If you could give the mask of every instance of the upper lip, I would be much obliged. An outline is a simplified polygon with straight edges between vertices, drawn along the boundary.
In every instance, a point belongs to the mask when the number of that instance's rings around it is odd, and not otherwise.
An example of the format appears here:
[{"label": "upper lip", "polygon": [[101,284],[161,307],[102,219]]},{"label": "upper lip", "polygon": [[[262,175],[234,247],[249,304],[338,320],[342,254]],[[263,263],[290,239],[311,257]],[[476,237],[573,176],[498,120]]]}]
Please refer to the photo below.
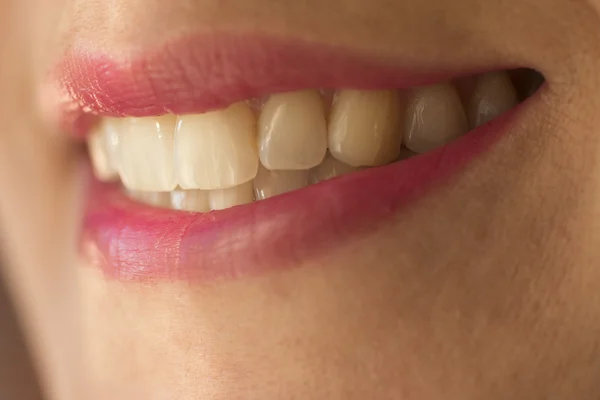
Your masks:
[{"label": "upper lip", "polygon": [[154,116],[169,113],[180,114],[199,113],[224,107],[238,101],[279,92],[310,88],[353,88],[357,89],[402,88],[443,81],[458,76],[482,72],[466,66],[461,70],[451,69],[429,63],[375,57],[348,49],[263,35],[239,35],[227,33],[190,35],[169,41],[149,51],[133,53],[126,57],[116,58],[106,54],[89,53],[81,49],[68,51],[52,71],[47,99],[52,104],[47,106],[58,113],[61,126],[64,131],[82,135],[89,129],[90,116],[133,117]]}]

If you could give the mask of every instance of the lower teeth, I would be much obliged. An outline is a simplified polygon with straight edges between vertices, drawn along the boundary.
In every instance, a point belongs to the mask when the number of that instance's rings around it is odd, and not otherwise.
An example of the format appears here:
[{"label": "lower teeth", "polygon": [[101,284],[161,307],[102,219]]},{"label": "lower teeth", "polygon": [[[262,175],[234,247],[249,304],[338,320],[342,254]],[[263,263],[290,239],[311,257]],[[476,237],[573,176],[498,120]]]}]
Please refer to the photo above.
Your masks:
[{"label": "lower teeth", "polygon": [[125,192],[132,198],[139,202],[156,207],[195,212],[207,212],[213,210],[220,210],[249,203],[254,201],[263,200],[289,192],[301,189],[311,185],[362,169],[349,166],[339,161],[327,154],[323,162],[318,166],[310,170],[292,170],[272,171],[260,166],[258,173],[254,180],[231,188],[211,190],[185,190],[178,188],[170,192],[158,192],[131,190],[125,188]]},{"label": "lower teeth", "polygon": [[497,72],[473,78],[466,94],[462,84],[441,84],[405,90],[364,91],[360,90],[339,90],[330,105],[316,89],[272,95],[257,111],[257,102],[238,103],[223,110],[194,115],[115,119],[104,119],[87,141],[97,178],[104,181],[120,179],[130,197],[140,202],[157,207],[198,212],[223,209],[275,196],[365,168],[392,163],[442,146],[518,104],[517,94],[506,72]]}]

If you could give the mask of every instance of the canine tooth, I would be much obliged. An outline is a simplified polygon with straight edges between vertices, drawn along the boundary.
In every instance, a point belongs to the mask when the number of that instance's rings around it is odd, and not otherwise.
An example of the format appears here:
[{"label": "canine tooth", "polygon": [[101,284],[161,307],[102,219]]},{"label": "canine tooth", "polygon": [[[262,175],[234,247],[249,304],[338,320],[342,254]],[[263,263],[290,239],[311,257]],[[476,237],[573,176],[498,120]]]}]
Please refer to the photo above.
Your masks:
[{"label": "canine tooth", "polygon": [[119,165],[119,133],[122,129],[123,120],[120,118],[104,118],[101,123],[102,130],[104,131],[106,147],[110,164],[117,172]]},{"label": "canine tooth", "polygon": [[210,210],[208,195],[208,191],[200,190],[175,190],[170,193],[170,202],[171,208],[184,211],[203,212],[211,211]]},{"label": "canine tooth", "polygon": [[254,192],[257,200],[263,200],[274,196],[306,187],[308,184],[309,170],[302,170],[272,171],[261,166],[257,175],[254,181]]},{"label": "canine tooth", "polygon": [[253,186],[252,182],[247,182],[231,188],[212,190],[208,192],[209,199],[209,203],[211,210],[221,210],[239,205],[246,204],[252,202],[254,198],[253,194]]},{"label": "canine tooth", "polygon": [[517,93],[507,73],[505,72],[495,72],[482,75],[477,78],[476,84],[468,106],[468,112],[469,124],[472,129],[488,122],[517,105],[518,103]]},{"label": "canine tooth", "polygon": [[334,158],[331,154],[327,154],[327,155],[321,164],[314,168],[310,172],[310,183],[315,184],[339,176],[356,171],[360,170],[360,168],[350,166]]},{"label": "canine tooth", "polygon": [[259,163],[256,145],[256,122],[253,112],[245,102],[239,102],[225,109],[202,114],[179,116],[175,136],[175,151],[179,185],[184,189],[198,189],[207,190],[231,188],[252,180],[256,175]]},{"label": "canine tooth", "polygon": [[170,207],[170,196],[169,192],[153,192],[149,191],[127,190],[130,197],[142,203],[156,207],[161,207],[166,208]]},{"label": "canine tooth", "polygon": [[327,149],[327,127],[323,100],[320,94],[314,90],[299,91],[272,95],[263,106],[259,119],[259,129],[258,144],[261,163],[270,170],[301,170],[308,169],[317,165],[323,160]]},{"label": "canine tooth", "polygon": [[402,141],[403,115],[399,91],[393,90],[371,91],[351,90],[342,90],[336,95],[330,117],[328,143],[331,154],[337,159],[352,166],[380,166],[394,161],[399,155]]},{"label": "canine tooth", "polygon": [[128,189],[144,191],[172,191],[176,186],[176,177],[173,156],[173,142],[175,122],[175,117],[171,115],[157,117],[129,118],[123,122],[122,129],[119,135],[119,172],[123,183]]},{"label": "canine tooth", "polygon": [[111,163],[107,145],[106,136],[103,130],[96,128],[90,135],[88,139],[88,148],[95,176],[102,181],[111,181],[117,179],[119,175],[117,170]]},{"label": "canine tooth", "polygon": [[100,181],[112,181],[118,179],[118,132],[120,124],[120,119],[110,118],[103,118],[91,133],[88,139],[88,147],[95,175]]},{"label": "canine tooth", "polygon": [[408,105],[405,126],[404,144],[409,149],[417,153],[423,153],[444,145],[468,131],[468,124],[464,109],[456,89],[451,84],[440,84],[418,88],[414,90]]}]

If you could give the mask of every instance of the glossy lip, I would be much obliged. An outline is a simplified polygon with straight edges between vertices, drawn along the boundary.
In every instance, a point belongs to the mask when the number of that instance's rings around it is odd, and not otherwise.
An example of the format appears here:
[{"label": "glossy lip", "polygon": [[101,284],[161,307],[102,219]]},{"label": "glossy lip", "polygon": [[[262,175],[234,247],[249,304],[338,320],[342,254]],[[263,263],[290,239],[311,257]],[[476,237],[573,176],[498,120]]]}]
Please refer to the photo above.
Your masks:
[{"label": "glossy lip", "polygon": [[[509,128],[511,120],[521,106],[437,151],[387,166],[351,174],[294,192],[251,204],[203,214],[156,209],[130,201],[116,186],[94,183],[84,227],[82,249],[87,259],[101,268],[107,276],[121,280],[183,280],[203,282],[247,276],[273,269],[293,267],[341,244],[351,236],[379,226],[404,207],[414,203],[432,188],[445,183],[458,174],[471,160],[485,151]],[[147,116],[174,113],[201,112],[225,106],[237,101],[282,91],[309,88],[402,88],[441,81],[481,71],[448,71],[389,60],[382,60],[320,45],[274,38],[227,35],[202,35],[186,37],[163,45],[153,52],[134,56],[126,61],[117,61],[109,57],[90,54],[73,47],[56,69],[51,93],[63,126],[75,134],[85,134],[94,115],[115,116]]]},{"label": "glossy lip", "polygon": [[[158,46],[154,50],[141,54],[133,53],[122,59],[100,54],[91,53],[85,48],[74,46],[67,51],[61,61],[53,70],[44,95],[44,108],[59,116],[59,123],[64,131],[78,135],[84,135],[94,121],[93,115],[110,116],[153,116],[167,113],[182,114],[203,112],[228,106],[234,102],[279,92],[310,88],[354,88],[358,89],[403,88],[445,81],[461,76],[472,75],[486,71],[466,66],[460,70],[451,70],[425,61],[386,59],[367,54],[358,54],[352,50],[299,40],[293,40],[254,34],[205,33],[181,37]],[[497,70],[515,68],[519,65],[496,65]]]}]

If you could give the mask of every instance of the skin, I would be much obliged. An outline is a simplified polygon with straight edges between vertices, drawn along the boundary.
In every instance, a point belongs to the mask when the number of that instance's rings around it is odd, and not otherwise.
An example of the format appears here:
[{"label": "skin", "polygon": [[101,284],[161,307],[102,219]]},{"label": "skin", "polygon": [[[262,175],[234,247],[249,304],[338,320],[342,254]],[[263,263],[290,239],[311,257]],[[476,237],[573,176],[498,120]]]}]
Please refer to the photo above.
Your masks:
[{"label": "skin", "polygon": [[[600,137],[596,128],[600,123],[600,0],[451,1],[321,0],[294,1],[268,0],[189,1],[131,0],[121,1],[67,0],[63,7],[52,4],[47,15],[58,18],[61,24],[32,23],[28,37],[36,62],[25,58],[18,71],[22,80],[3,80],[2,93],[29,93],[21,105],[2,96],[1,118],[10,127],[0,132],[0,220],[12,266],[6,270],[37,355],[45,388],[57,399],[79,398],[76,391],[84,390],[88,399],[411,399],[597,399],[600,394],[600,278],[598,265],[600,233]],[[510,62],[542,70],[548,82],[539,97],[527,105],[504,140],[449,184],[437,188],[421,201],[386,221],[289,271],[203,286],[179,282],[145,285],[107,280],[84,260],[75,263],[74,239],[79,207],[83,185],[76,175],[76,153],[69,144],[51,137],[49,125],[39,122],[34,100],[41,74],[63,50],[76,43],[120,57],[185,31],[226,29],[263,32],[352,47],[371,55],[414,58],[451,67],[487,67]],[[42,177],[35,186],[7,172],[18,170],[24,176]],[[3,54],[26,57],[12,48],[4,32]],[[64,223],[64,235],[56,234],[56,221]],[[54,37],[56,46],[41,45]],[[22,10],[21,18],[36,18]]]}]

